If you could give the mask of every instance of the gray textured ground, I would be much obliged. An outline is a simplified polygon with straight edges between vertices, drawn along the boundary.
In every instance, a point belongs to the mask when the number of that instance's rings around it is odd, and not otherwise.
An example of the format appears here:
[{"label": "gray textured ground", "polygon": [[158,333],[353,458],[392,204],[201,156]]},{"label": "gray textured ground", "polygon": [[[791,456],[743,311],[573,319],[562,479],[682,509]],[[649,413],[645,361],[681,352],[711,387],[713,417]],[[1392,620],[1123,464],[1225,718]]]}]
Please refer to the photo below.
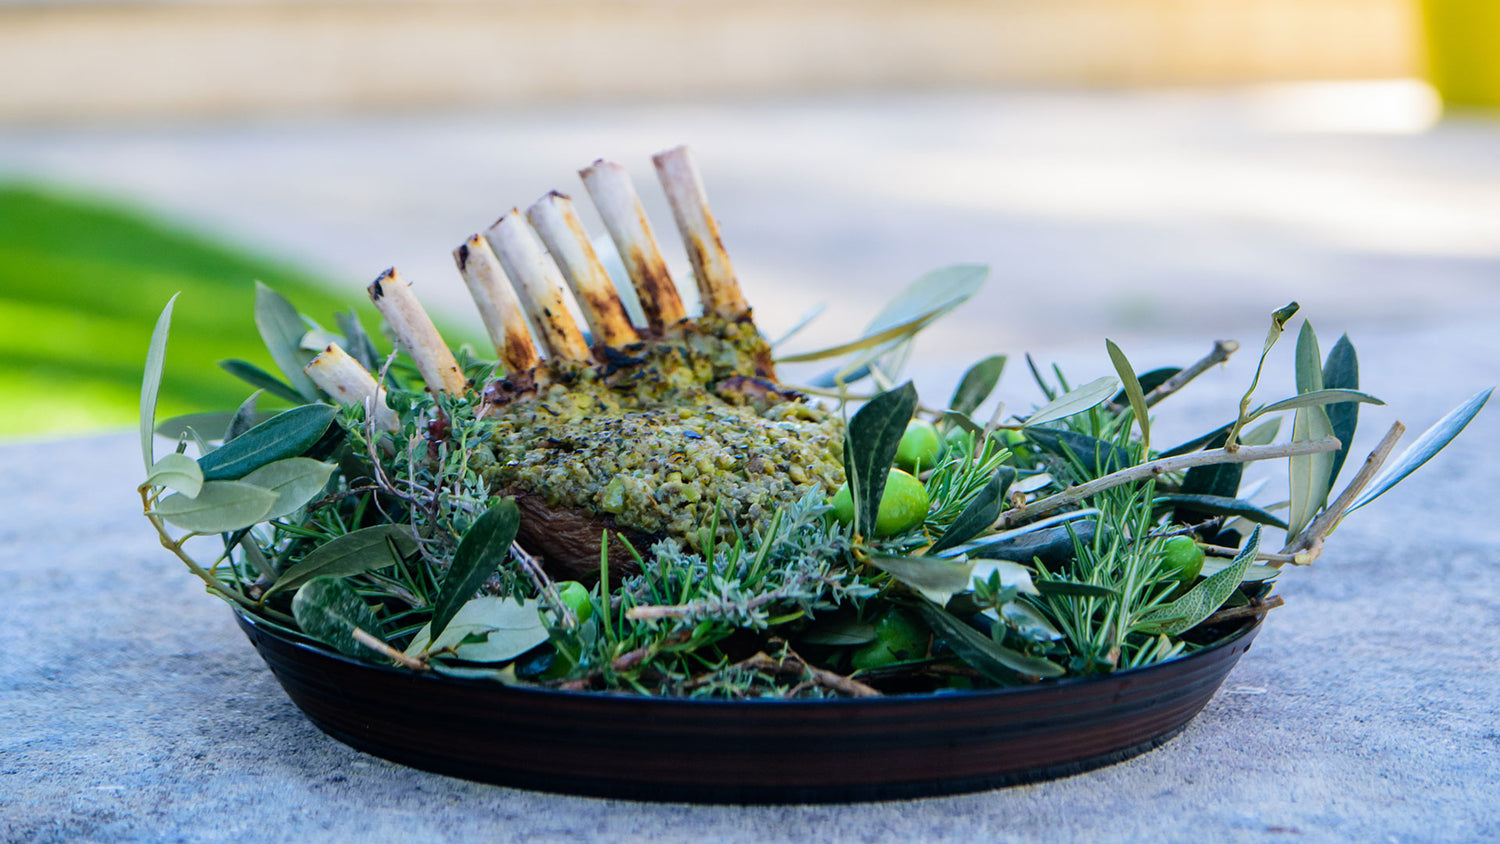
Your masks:
[{"label": "gray textured ground", "polygon": [[[1500,775],[1500,635],[1499,527],[1493,505],[1500,487],[1500,414],[1491,410],[1439,461],[1346,524],[1319,565],[1287,576],[1280,592],[1288,599],[1220,693],[1186,733],[1163,748],[1118,766],[1056,782],[968,796],[884,805],[765,808],[660,806],[562,797],[478,785],[408,770],[352,751],[317,732],[292,707],[219,604],[153,542],[129,492],[141,471],[132,435],[0,448],[7,505],[0,517],[0,594],[6,595],[0,675],[0,840],[407,840],[635,838],[663,840],[1116,840],[1481,841],[1500,835],[1494,782]],[[1499,343],[1472,325],[1419,335],[1376,335],[1363,341],[1368,384],[1420,426],[1494,376]],[[1220,414],[1244,372],[1241,366],[1205,385],[1183,407]],[[1427,381],[1413,348],[1442,367]],[[1388,412],[1366,415],[1367,436]]]},{"label": "gray textured ground", "polygon": [[[132,499],[141,469],[133,434],[0,447],[0,840],[650,840],[1261,841],[1479,841],[1500,839],[1500,681],[1493,667],[1500,662],[1500,410],[1491,407],[1457,444],[1412,480],[1350,520],[1313,570],[1290,572],[1279,589],[1287,600],[1206,711],[1171,744],[1132,761],[1061,781],[948,799],[856,806],[745,808],[654,805],[571,798],[479,785],[416,772],[356,753],[316,732],[291,705],[229,618],[153,540]],[[842,214],[897,213],[855,183],[821,204],[807,194],[787,213],[827,240],[753,223],[758,203],[771,202],[749,163],[726,166],[728,208],[753,230],[745,249],[790,235],[789,255],[761,255],[779,292],[798,287],[780,268],[804,261],[830,274],[851,247],[863,273],[879,273],[882,258],[902,270],[962,258],[1014,256],[999,273],[1053,280],[1037,306],[1024,286],[1002,286],[925,359],[917,374],[937,394],[965,358],[1021,345],[988,327],[1027,314],[1026,345],[1081,376],[1108,371],[1094,328],[1138,335],[1125,346],[1141,368],[1188,361],[1217,334],[1258,345],[1263,315],[1305,280],[1326,347],[1346,327],[1361,351],[1366,387],[1392,404],[1362,416],[1363,449],[1398,415],[1417,431],[1476,390],[1500,380],[1495,243],[1496,172],[1495,129],[1458,124],[1421,137],[1269,137],[1224,121],[1243,110],[1214,100],[1096,98],[1023,96],[892,104],[825,103],[844,134],[816,128],[813,106],[761,107],[762,125],[737,151],[800,126],[815,149],[853,144],[866,158],[941,169],[944,151],[983,146],[973,137],[923,141],[918,126],[988,126],[993,147],[1108,170],[1098,138],[1043,137],[1049,116],[1109,133],[1179,177],[1176,202],[1149,226],[1047,213],[974,211],[994,231],[993,256],[961,253],[981,240],[961,201],[938,203],[930,182],[911,181],[917,212],[873,235],[838,228]],[[382,211],[327,194],[326,214],[302,201],[336,181],[307,164],[321,155],[377,155],[357,127],[261,128],[236,148],[230,130],[11,138],[0,145],[7,166],[80,179],[108,170],[116,187],[149,180],[141,168],[156,160],[155,200],[186,215],[214,206],[209,189],[196,195],[182,173],[209,175],[236,150],[312,168],[282,183],[292,198],[277,197],[252,159],[236,186],[244,207],[213,222],[279,214],[256,231],[261,242],[304,247],[295,213],[323,232],[356,231],[396,252],[431,247],[416,208],[371,229]],[[1188,158],[1233,168],[1235,143],[1293,207],[1293,187],[1326,166],[1321,198],[1335,197],[1372,230],[1326,237],[1282,218],[1339,222],[1328,208],[1266,211],[1278,226],[1236,225],[1238,210],[1220,204],[1197,216]],[[1139,295],[1158,302],[1185,293],[1254,307],[1219,332],[1213,305],[1187,329],[1124,321],[1103,296],[1112,269],[1124,266]],[[1193,435],[1227,415],[1253,364],[1248,352],[1163,409],[1159,438]],[[498,124],[409,128],[398,144],[407,153],[472,159],[481,136],[514,153],[524,133]],[[729,145],[736,137],[702,112],[647,112],[651,131],[609,142],[633,155],[701,131]],[[554,171],[565,164],[545,146],[593,118],[570,114],[530,117],[534,151]],[[1422,222],[1457,207],[1454,225],[1399,234],[1401,197],[1423,204]],[[1067,333],[1055,302],[1079,301],[1086,329]],[[1019,366],[1007,374],[1002,390],[1019,406],[1031,397]],[[1290,349],[1280,350],[1266,395],[1287,390]],[[1237,186],[1230,207],[1261,194],[1244,176],[1218,176]],[[115,170],[64,153],[113,149]],[[450,241],[485,221],[441,220]],[[438,205],[425,177],[406,175],[412,193]],[[860,286],[836,279],[829,295],[855,299]],[[1246,275],[1269,279],[1264,287],[1230,287]],[[1206,236],[1218,234],[1175,255],[1170,244]],[[692,126],[659,141],[674,118]],[[1160,118],[1151,130],[1126,115]],[[1073,203],[1093,193],[1074,184]]]}]

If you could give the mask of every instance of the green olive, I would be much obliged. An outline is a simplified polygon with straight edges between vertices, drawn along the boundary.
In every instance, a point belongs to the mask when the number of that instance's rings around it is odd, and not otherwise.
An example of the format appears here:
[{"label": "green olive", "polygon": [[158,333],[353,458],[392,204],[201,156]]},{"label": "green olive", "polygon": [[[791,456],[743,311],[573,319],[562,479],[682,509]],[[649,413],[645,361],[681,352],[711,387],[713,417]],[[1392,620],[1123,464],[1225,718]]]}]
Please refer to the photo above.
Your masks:
[{"label": "green olive", "polygon": [[1191,583],[1200,575],[1206,554],[1191,536],[1180,535],[1169,538],[1163,546],[1163,571],[1176,580],[1182,583]]},{"label": "green olive", "polygon": [[831,502],[835,518],[842,524],[852,523],[854,519],[854,508],[850,488],[847,482],[837,490]]},{"label": "green olive", "polygon": [[901,533],[916,527],[925,520],[930,504],[929,495],[921,481],[909,474],[893,468],[889,473],[886,486],[878,509],[875,533],[881,536],[889,536]]},{"label": "green olive", "polygon": [[930,633],[906,611],[893,608],[874,623],[876,639],[855,651],[852,657],[852,667],[859,669],[873,669],[900,662],[918,659],[926,656],[930,640]]},{"label": "green olive", "polygon": [[[907,531],[921,524],[926,517],[930,503],[929,495],[919,479],[901,470],[892,468],[889,472],[886,485],[882,495],[877,514],[875,532],[876,536],[889,536]],[[845,483],[835,494],[831,502],[835,516],[841,523],[848,524],[854,520],[854,508],[849,487]]]},{"label": "green olive", "polygon": [[915,472],[921,469],[930,469],[937,463],[941,450],[942,443],[935,427],[930,423],[915,419],[909,422],[901,439],[896,453],[895,462],[897,466],[909,472]]},{"label": "green olive", "polygon": [[[944,448],[956,454],[962,454],[967,452],[974,437],[972,433],[960,427],[956,426],[949,430],[944,441]],[[989,435],[990,440],[996,441],[1008,448],[1014,448],[1025,445],[1027,441],[1025,435],[1020,431],[1012,429],[999,429]]]},{"label": "green olive", "polygon": [[947,432],[944,442],[944,449],[955,454],[963,454],[967,452],[973,440],[973,434],[969,431],[956,425]]},{"label": "green olive", "polygon": [[580,623],[587,621],[591,617],[593,610],[589,590],[577,581],[568,581],[555,584],[562,602],[574,613]]}]

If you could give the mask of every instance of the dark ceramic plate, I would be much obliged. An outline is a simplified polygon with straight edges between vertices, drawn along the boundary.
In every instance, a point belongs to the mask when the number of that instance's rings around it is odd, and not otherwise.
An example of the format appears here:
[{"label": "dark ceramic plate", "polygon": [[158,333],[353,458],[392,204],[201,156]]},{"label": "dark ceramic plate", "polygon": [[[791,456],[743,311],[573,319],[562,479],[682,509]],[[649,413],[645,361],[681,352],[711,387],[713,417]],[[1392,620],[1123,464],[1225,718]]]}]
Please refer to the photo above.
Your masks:
[{"label": "dark ceramic plate", "polygon": [[237,612],[239,624],[296,705],[325,733],[359,750],[428,771],[515,787],[640,800],[743,803],[836,802],[904,798],[973,791],[1076,774],[1139,754],[1171,740],[1202,709],[1251,643],[1258,629],[1258,620],[1231,630],[1214,645],[1184,658],[1095,679],[1081,679],[995,690],[815,701],[693,701],[509,687],[490,681],[437,677],[359,662],[313,646],[283,631]]}]

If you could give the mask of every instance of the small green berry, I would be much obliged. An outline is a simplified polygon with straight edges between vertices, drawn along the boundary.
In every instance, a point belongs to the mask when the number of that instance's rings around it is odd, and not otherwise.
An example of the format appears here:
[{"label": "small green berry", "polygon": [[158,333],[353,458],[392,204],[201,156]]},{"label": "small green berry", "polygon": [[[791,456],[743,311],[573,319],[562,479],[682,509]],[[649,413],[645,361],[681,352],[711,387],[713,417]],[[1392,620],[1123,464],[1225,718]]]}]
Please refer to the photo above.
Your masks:
[{"label": "small green berry", "polygon": [[876,640],[861,647],[853,653],[851,663],[854,668],[866,670],[905,661],[919,659],[925,656],[931,639],[930,633],[906,611],[893,608],[874,623]]},{"label": "small green berry", "polygon": [[831,501],[834,516],[842,524],[852,523],[854,519],[854,508],[850,488],[847,483],[837,490]]},{"label": "small green berry", "polygon": [[[930,504],[930,497],[919,479],[894,467],[889,471],[886,485],[882,495],[876,518],[875,532],[876,536],[889,536],[901,533],[918,526],[925,520]],[[835,494],[831,502],[835,518],[843,524],[850,524],[854,519],[854,507],[849,487],[845,483]]]},{"label": "small green berry", "polygon": [[925,520],[930,504],[929,495],[919,479],[903,471],[892,469],[889,474],[877,514],[875,533],[879,536],[889,536],[901,533],[916,527]]},{"label": "small green berry", "polygon": [[1180,535],[1169,538],[1163,546],[1163,571],[1167,573],[1174,579],[1182,583],[1192,583],[1201,573],[1206,554],[1191,536]]},{"label": "small green berry", "polygon": [[577,581],[568,581],[555,584],[562,602],[574,613],[580,623],[587,621],[591,616],[593,611],[589,590]]},{"label": "small green berry", "polygon": [[936,428],[928,422],[915,419],[909,422],[898,446],[895,461],[897,466],[909,472],[915,472],[921,469],[931,469],[938,461],[942,444]]}]

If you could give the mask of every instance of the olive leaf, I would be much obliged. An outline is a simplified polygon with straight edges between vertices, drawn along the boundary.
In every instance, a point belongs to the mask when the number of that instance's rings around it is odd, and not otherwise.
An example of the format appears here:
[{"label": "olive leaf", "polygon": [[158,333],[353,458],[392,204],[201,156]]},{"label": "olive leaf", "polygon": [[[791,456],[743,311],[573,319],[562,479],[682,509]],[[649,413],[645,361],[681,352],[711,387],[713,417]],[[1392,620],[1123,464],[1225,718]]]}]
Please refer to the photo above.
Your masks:
[{"label": "olive leaf", "polygon": [[[1139,375],[1138,382],[1144,394],[1148,399],[1153,391],[1174,377],[1183,370],[1179,367],[1162,367]],[[1111,398],[1110,404],[1122,405],[1130,401],[1126,391],[1121,390]]]},{"label": "olive leaf", "polygon": [[983,559],[1039,561],[1047,565],[1052,565],[1072,558],[1075,550],[1072,536],[1075,532],[1084,543],[1092,542],[1098,529],[1096,520],[1085,520],[1071,525],[1067,522],[1030,526],[1007,532],[992,542],[968,549],[967,553],[972,557]]},{"label": "olive leaf", "polygon": [[1023,601],[1013,600],[1000,606],[998,610],[985,611],[987,615],[993,613],[1014,629],[1022,637],[1036,641],[1057,641],[1063,638],[1063,634],[1042,615]]},{"label": "olive leaf", "polygon": [[1247,413],[1260,379],[1267,356],[1284,331],[1285,324],[1300,310],[1297,302],[1291,302],[1286,306],[1272,313],[1271,323],[1252,381],[1241,400],[1239,414],[1227,437],[1227,444],[1232,447],[1238,442],[1238,433],[1249,421]]},{"label": "olive leaf", "polygon": [[1370,394],[1350,389],[1323,388],[1256,408],[1247,417],[1248,422],[1268,414],[1288,410],[1322,406],[1365,403],[1384,406],[1384,401]]},{"label": "olive leaf", "polygon": [[856,340],[819,350],[779,357],[778,362],[806,362],[840,356],[847,353],[871,348],[906,338],[969,299],[982,287],[989,271],[986,265],[957,265],[933,271],[919,278],[890,301]]},{"label": "olive leaf", "polygon": [[1028,428],[1061,419],[1087,411],[1104,403],[1119,389],[1119,382],[1116,378],[1105,376],[1090,382],[1051,400],[1025,419],[1023,425]]},{"label": "olive leaf", "polygon": [[858,646],[877,640],[877,634],[874,625],[852,618],[820,620],[799,637],[799,642],[808,644],[830,646]]},{"label": "olive leaf", "polygon": [[[1356,390],[1359,385],[1359,373],[1357,355],[1347,334],[1343,334],[1328,355],[1323,366],[1325,392],[1340,389]],[[1357,401],[1331,403],[1324,408],[1335,436],[1339,439],[1341,446],[1334,454],[1333,464],[1330,474],[1330,486],[1335,482],[1349,453],[1357,427],[1359,405]]]},{"label": "olive leaf", "polygon": [[149,472],[155,462],[154,453],[153,433],[156,410],[165,363],[165,356],[173,308],[178,294],[174,294],[163,309],[155,325],[149,343],[143,374],[140,408],[140,436],[144,466]]},{"label": "olive leaf", "polygon": [[1117,590],[1100,585],[1059,579],[1044,578],[1035,580],[1035,586],[1040,594],[1061,596],[1080,597],[1116,598],[1120,595]]},{"label": "olive leaf", "polygon": [[1026,353],[1025,358],[1029,370],[1036,384],[1049,402],[1057,397],[1058,392],[1052,388],[1040,371],[1034,359],[1030,353]]},{"label": "olive leaf", "polygon": [[320,440],[329,427],[337,411],[331,405],[313,404],[290,409],[256,426],[222,447],[200,458],[199,463],[207,480],[235,479],[271,462],[301,455]]},{"label": "olive leaf", "polygon": [[774,350],[801,332],[828,308],[828,303],[824,301],[816,304],[799,316],[796,322],[775,339],[769,342],[770,347]]},{"label": "olive leaf", "polygon": [[265,519],[280,518],[296,511],[321,493],[337,465],[301,457],[295,457],[269,463],[245,475],[242,481],[268,490],[276,494],[276,499]]},{"label": "olive leaf", "polygon": [[1376,499],[1424,464],[1450,443],[1472,420],[1486,403],[1494,391],[1492,387],[1477,393],[1443,417],[1427,430],[1392,463],[1372,481],[1368,490],[1356,500],[1346,513],[1352,512]]},{"label": "olive leaf", "polygon": [[204,482],[201,470],[195,460],[183,454],[173,452],[156,461],[150,468],[145,482],[145,486],[157,486],[169,488],[192,498],[198,495]]},{"label": "olive leaf", "polygon": [[1261,528],[1257,525],[1231,564],[1200,582],[1180,598],[1142,614],[1131,630],[1152,635],[1163,634],[1176,636],[1198,625],[1219,609],[1237,589],[1256,556],[1259,548]]},{"label": "olive leaf", "polygon": [[1033,582],[1030,569],[1016,562],[1002,559],[975,559],[971,575],[973,579],[988,582],[994,575],[998,575],[1001,588],[1015,588],[1020,594],[1040,594]]},{"label": "olive leaf", "polygon": [[1243,518],[1255,523],[1286,529],[1286,522],[1256,505],[1242,499],[1222,496],[1182,494],[1162,494],[1153,499],[1155,504],[1189,509],[1196,513],[1231,516]]},{"label": "olive leaf", "polygon": [[265,578],[269,581],[274,579],[276,575],[275,567],[256,542],[253,536],[248,531],[240,534],[238,545],[241,550],[245,560],[252,565],[260,576]]},{"label": "olive leaf", "polygon": [[1070,460],[1077,460],[1085,471],[1092,473],[1105,474],[1123,469],[1131,465],[1130,455],[1123,449],[1107,441],[1063,429],[1039,428],[1028,428],[1026,437],[1048,452]]},{"label": "olive leaf", "polygon": [[192,498],[179,492],[161,499],[156,505],[155,512],[168,523],[196,533],[210,534],[237,530],[263,521],[276,500],[276,493],[239,481],[206,481]]},{"label": "olive leaf", "polygon": [[953,595],[970,588],[974,564],[963,558],[953,558],[875,555],[870,555],[870,564],[884,571],[919,594],[940,605],[945,604]]},{"label": "olive leaf", "polygon": [[[1289,457],[1290,496],[1291,505],[1287,521],[1288,538],[1299,535],[1326,503],[1329,494],[1333,456],[1330,451]],[[1322,357],[1311,321],[1304,321],[1298,339],[1296,351],[1296,380],[1299,396],[1323,391]],[[1292,443],[1312,442],[1332,434],[1332,427],[1322,407],[1317,405],[1298,409],[1294,417]]]},{"label": "olive leaf", "polygon": [[408,555],[416,549],[416,542],[409,527],[402,525],[386,524],[361,529],[337,537],[317,547],[295,564],[287,568],[265,593],[268,597],[275,593],[299,586],[318,576],[346,577],[387,567],[398,562],[395,554]]},{"label": "olive leaf", "polygon": [[[189,429],[196,431],[225,431],[234,418],[236,413],[225,411],[213,411],[187,414],[170,417],[157,423],[155,433],[159,436],[174,439],[190,438]],[[264,411],[257,411],[251,421],[252,426],[273,418],[277,413]]]},{"label": "olive leaf", "polygon": [[915,607],[936,635],[946,642],[963,661],[997,683],[1010,684],[1016,681],[1018,675],[1024,677],[1053,678],[1063,676],[1065,670],[1048,660],[1028,656],[999,644],[990,637],[978,631],[940,607],[928,602],[922,602]]},{"label": "olive leaf", "polygon": [[[1275,579],[1281,572],[1280,568],[1268,565],[1253,564],[1246,568],[1241,580],[1242,583],[1259,583]],[[1200,573],[1204,577],[1209,577],[1231,567],[1235,564],[1232,559],[1224,558],[1207,558],[1204,563]]]},{"label": "olive leaf", "polygon": [[293,615],[302,632],[350,657],[369,660],[373,658],[373,652],[355,638],[354,631],[358,629],[378,639],[383,639],[380,621],[367,603],[342,578],[327,576],[316,578],[301,586],[292,600]]},{"label": "olive leaf", "polygon": [[848,422],[845,438],[845,468],[855,512],[855,532],[863,536],[873,536],[880,500],[902,436],[916,408],[917,396],[914,386],[908,382],[900,388],[878,395],[865,404]]},{"label": "olive leaf", "polygon": [[312,355],[301,349],[301,341],[308,328],[302,318],[288,300],[262,282],[256,281],[254,317],[257,328],[273,360],[299,395],[298,401],[317,401],[319,390],[302,369],[311,360]]},{"label": "olive leaf", "polygon": [[254,364],[238,359],[226,359],[218,361],[218,366],[249,384],[287,401],[299,404],[307,399],[294,388]]},{"label": "olive leaf", "polygon": [[474,597],[484,583],[506,559],[520,524],[519,511],[514,498],[505,498],[481,515],[462,537],[433,604],[433,617],[429,626],[433,637],[441,639],[446,628],[464,604]]},{"label": "olive leaf", "polygon": [[244,401],[232,416],[225,426],[223,442],[228,443],[249,430],[265,419],[258,419],[260,415],[257,411],[258,401],[264,390],[256,390]]},{"label": "olive leaf", "polygon": [[381,356],[363,326],[357,314],[352,310],[335,312],[335,321],[345,340],[344,349],[369,372],[374,373],[381,369],[382,361]]},{"label": "olive leaf", "polygon": [[1112,340],[1106,339],[1107,351],[1121,382],[1123,390],[1133,411],[1142,436],[1142,453],[1149,455],[1150,449],[1150,419],[1143,388],[1135,373],[1134,369],[1121,349]]},{"label": "olive leaf", "polygon": [[968,541],[990,528],[998,519],[1005,505],[1005,495],[1016,475],[1015,469],[1002,465],[987,483],[969,502],[940,538],[930,547],[929,552],[934,554]]},{"label": "olive leaf", "polygon": [[517,601],[507,597],[483,596],[466,601],[451,618],[439,636],[433,639],[431,623],[420,629],[406,650],[407,654],[413,656],[450,650],[457,659],[473,662],[501,662],[513,659],[548,640],[548,630],[542,618],[538,601]]},{"label": "olive leaf", "polygon": [[1003,372],[1007,359],[1005,355],[995,355],[983,359],[969,367],[961,378],[949,403],[949,410],[967,416],[975,411],[993,391]]},{"label": "olive leaf", "polygon": [[[1181,493],[1190,496],[1207,496],[1233,499],[1237,497],[1245,466],[1241,463],[1224,463],[1194,467],[1188,471],[1181,486]],[[1274,417],[1240,436],[1240,444],[1248,446],[1270,444],[1278,434],[1281,421],[1279,417]],[[1190,523],[1198,520],[1199,513],[1189,505],[1179,507],[1174,517],[1176,521]],[[1219,448],[1225,445],[1228,435],[1226,430],[1205,444],[1210,448]]]},{"label": "olive leaf", "polygon": [[946,429],[957,428],[977,436],[984,434],[984,428],[965,414],[950,410],[942,413],[939,419],[939,425]]}]

